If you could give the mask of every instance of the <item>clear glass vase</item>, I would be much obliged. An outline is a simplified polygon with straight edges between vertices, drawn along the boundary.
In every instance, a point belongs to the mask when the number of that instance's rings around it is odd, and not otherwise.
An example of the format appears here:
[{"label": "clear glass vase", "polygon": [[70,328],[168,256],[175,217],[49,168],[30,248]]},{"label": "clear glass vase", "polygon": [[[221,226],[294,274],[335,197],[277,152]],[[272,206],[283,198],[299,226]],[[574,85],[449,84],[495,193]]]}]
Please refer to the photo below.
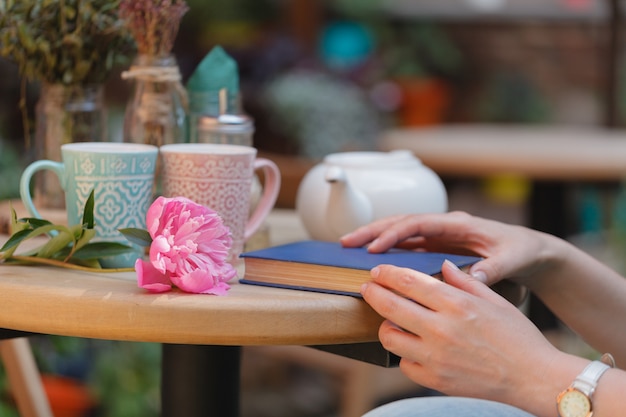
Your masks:
[{"label": "clear glass vase", "polygon": [[126,107],[124,123],[124,142],[141,143],[159,146],[167,144],[185,142],[187,137],[186,128],[187,100],[186,93],[180,82],[180,75],[175,57],[170,55],[160,57],[141,55],[136,58],[130,70],[123,74],[124,78],[134,80],[134,88]]},{"label": "clear glass vase", "polygon": [[[36,126],[34,143],[35,159],[45,159],[57,161],[61,161],[61,145],[74,142],[93,142],[105,140],[106,136],[106,110],[104,104],[104,87],[100,84],[80,85],[70,85],[42,83],[39,98],[36,107],[35,122]],[[37,174],[35,182],[34,194],[38,207],[54,209],[64,208],[64,194],[61,189],[57,176],[50,171],[45,171]]]}]

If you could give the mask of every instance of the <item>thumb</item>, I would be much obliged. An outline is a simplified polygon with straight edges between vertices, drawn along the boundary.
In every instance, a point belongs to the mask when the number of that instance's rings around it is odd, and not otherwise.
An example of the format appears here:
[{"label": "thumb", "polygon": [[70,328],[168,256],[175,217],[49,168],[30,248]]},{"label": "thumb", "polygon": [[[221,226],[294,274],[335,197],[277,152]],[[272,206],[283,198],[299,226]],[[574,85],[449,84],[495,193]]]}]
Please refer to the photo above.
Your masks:
[{"label": "thumb", "polygon": [[488,287],[480,280],[462,271],[452,262],[448,260],[445,260],[442,266],[442,273],[444,281],[448,284],[473,295],[484,297],[488,291]]},{"label": "thumb", "polygon": [[501,278],[500,274],[498,273],[499,269],[494,263],[493,258],[487,258],[475,263],[471,267],[469,271],[470,275],[479,281],[487,285],[491,285],[499,281]]},{"label": "thumb", "polygon": [[483,298],[495,300],[492,297],[497,294],[498,298],[502,298],[516,306],[520,306],[526,298],[528,294],[528,290],[524,287],[511,281],[505,280],[500,281],[489,287],[481,280],[476,277],[473,272],[471,276],[462,271],[452,262],[446,260],[442,267],[442,275],[446,283],[466,292]]}]

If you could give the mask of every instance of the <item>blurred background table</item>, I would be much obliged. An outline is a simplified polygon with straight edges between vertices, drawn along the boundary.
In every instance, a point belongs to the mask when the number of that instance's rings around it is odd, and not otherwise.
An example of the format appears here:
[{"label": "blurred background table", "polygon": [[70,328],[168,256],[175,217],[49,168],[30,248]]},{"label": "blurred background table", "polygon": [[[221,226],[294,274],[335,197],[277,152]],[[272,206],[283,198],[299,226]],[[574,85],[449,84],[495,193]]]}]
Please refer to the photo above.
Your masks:
[{"label": "blurred background table", "polygon": [[537,181],[587,182],[592,181],[621,181],[626,175],[626,131],[573,126],[561,127],[555,126],[543,127],[512,125],[452,125],[427,128],[389,130],[382,135],[381,146],[383,150],[410,149],[426,165],[442,176],[479,177],[497,174],[518,174]]}]

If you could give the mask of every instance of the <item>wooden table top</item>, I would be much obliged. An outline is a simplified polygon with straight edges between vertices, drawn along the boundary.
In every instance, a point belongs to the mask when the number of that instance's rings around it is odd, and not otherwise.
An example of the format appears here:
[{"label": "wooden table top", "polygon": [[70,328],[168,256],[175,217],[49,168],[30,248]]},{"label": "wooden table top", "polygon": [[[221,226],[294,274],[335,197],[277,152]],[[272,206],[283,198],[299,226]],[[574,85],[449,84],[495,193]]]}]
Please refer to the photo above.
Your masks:
[{"label": "wooden table top", "polygon": [[382,320],[370,307],[358,298],[309,292],[268,288],[234,283],[227,296],[188,294],[176,291],[162,294],[151,294],[137,287],[134,273],[88,273],[57,268],[0,265],[0,327],[40,333],[103,339],[188,344],[236,345],[323,344],[369,342],[377,340],[377,329]]},{"label": "wooden table top", "polygon": [[381,139],[382,150],[409,149],[425,164],[440,175],[467,176],[477,177],[498,174],[517,174],[540,180],[592,181],[597,180],[621,180],[626,178],[626,131],[587,127],[555,126],[463,125],[449,125],[430,128],[396,129],[385,132]]}]

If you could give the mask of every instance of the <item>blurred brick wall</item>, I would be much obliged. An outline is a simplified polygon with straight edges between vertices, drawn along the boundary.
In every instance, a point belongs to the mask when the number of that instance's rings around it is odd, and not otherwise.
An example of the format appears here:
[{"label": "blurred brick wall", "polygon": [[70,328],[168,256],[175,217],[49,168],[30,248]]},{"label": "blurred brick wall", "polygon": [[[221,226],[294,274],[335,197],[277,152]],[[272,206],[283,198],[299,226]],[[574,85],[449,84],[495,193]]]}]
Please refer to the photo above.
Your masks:
[{"label": "blurred brick wall", "polygon": [[551,119],[555,121],[588,123],[601,122],[608,71],[608,27],[602,22],[545,21],[541,22],[510,22],[478,24],[474,22],[449,24],[444,25],[447,32],[463,54],[465,66],[459,93],[456,98],[455,112],[451,117],[457,121],[472,118],[472,107],[484,97],[485,88],[498,76],[515,74],[533,86],[549,106]]}]

